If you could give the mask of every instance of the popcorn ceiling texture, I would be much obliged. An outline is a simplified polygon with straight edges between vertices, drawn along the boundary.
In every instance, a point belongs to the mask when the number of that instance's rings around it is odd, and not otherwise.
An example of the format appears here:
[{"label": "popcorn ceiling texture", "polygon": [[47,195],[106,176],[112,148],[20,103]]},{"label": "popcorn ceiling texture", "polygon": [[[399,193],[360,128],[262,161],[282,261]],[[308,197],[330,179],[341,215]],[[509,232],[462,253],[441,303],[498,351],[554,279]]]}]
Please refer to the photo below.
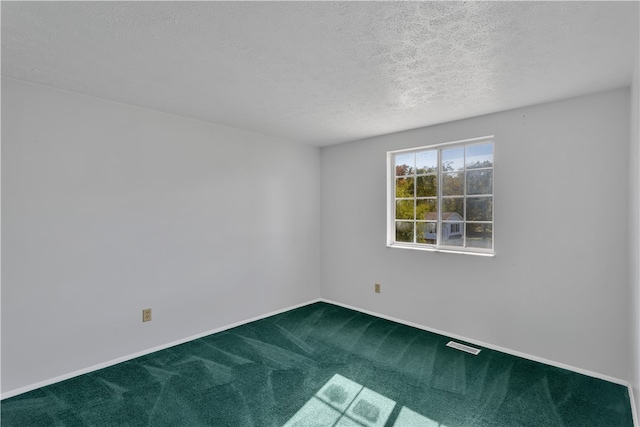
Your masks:
[{"label": "popcorn ceiling texture", "polygon": [[638,2],[42,2],[2,2],[2,76],[10,77],[301,142],[326,145],[423,126],[629,85],[638,48]]}]

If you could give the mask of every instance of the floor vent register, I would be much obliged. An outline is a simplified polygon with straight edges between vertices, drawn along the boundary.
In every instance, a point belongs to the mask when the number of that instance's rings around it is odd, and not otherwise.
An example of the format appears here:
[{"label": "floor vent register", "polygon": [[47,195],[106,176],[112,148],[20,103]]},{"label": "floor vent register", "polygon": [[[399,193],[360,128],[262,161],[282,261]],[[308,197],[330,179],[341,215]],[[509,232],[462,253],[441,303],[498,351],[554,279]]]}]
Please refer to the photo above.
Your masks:
[{"label": "floor vent register", "polygon": [[452,341],[451,341],[446,344],[447,347],[449,347],[469,353],[474,355],[478,355],[479,354],[481,350],[459,343]]}]

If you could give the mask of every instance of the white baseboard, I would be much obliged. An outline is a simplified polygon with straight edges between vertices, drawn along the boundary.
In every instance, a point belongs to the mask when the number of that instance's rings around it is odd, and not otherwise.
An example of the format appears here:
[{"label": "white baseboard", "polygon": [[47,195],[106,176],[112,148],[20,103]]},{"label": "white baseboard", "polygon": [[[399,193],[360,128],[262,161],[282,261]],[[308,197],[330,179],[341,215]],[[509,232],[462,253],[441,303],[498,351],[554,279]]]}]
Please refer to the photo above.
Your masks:
[{"label": "white baseboard", "polygon": [[350,309],[356,311],[402,324],[462,341],[511,355],[552,366],[582,374],[624,386],[629,386],[629,382],[621,379],[579,368],[517,351],[454,334],[439,330],[415,323],[352,306],[321,297],[320,301]]},{"label": "white baseboard", "polygon": [[278,310],[214,329],[158,346],[91,366],[39,382],[2,393],[0,399],[2,400],[27,392],[59,382],[92,372],[140,357],[155,352],[162,350],[229,329],[262,319],[317,302],[322,301],[319,298]]}]

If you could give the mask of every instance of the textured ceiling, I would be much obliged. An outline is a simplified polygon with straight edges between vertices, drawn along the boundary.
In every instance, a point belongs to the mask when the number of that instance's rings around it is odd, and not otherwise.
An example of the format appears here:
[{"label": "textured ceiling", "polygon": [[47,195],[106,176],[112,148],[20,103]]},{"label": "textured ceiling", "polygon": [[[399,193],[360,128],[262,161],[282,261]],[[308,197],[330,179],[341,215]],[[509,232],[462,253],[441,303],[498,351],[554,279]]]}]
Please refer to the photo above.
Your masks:
[{"label": "textured ceiling", "polygon": [[41,84],[306,143],[327,145],[499,111],[629,85],[635,58],[638,53],[638,2],[233,2],[2,2],[2,75]]}]

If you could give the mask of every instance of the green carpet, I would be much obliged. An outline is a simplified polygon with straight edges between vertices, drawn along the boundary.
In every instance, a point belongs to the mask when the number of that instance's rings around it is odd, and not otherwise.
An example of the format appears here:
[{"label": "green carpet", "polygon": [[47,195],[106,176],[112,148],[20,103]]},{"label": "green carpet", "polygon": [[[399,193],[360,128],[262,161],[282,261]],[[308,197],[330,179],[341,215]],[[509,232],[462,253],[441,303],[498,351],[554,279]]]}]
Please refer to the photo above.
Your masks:
[{"label": "green carpet", "polygon": [[498,426],[633,426],[627,387],[483,348],[477,357],[445,346],[449,338],[325,303],[315,303],[36,390],[1,401],[1,426],[301,426],[411,427]]}]

